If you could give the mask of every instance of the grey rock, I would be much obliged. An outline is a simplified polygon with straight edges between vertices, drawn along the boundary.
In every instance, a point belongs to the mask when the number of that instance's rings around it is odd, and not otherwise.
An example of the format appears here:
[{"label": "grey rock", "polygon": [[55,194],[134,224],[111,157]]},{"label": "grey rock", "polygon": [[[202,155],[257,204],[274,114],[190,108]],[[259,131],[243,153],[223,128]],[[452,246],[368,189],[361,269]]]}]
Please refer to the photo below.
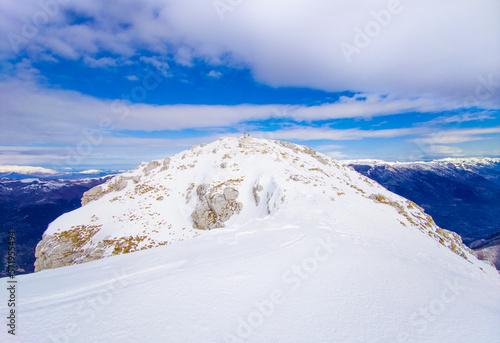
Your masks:
[{"label": "grey rock", "polygon": [[500,269],[500,244],[498,245],[490,246],[485,248],[474,250],[477,255],[479,259],[488,261],[494,265],[499,271]]},{"label": "grey rock", "polygon": [[82,206],[83,206],[92,201],[98,199],[104,195],[102,191],[102,187],[101,186],[97,186],[92,188],[91,189],[84,193],[81,202]]},{"label": "grey rock", "polygon": [[328,163],[328,161],[322,157],[318,155],[317,157],[316,155],[316,159],[321,163],[325,165],[329,164]]},{"label": "grey rock", "polygon": [[166,158],[163,160],[163,164],[160,170],[160,172],[164,171],[169,169],[170,166],[171,158]]},{"label": "grey rock", "polygon": [[232,217],[235,213],[239,213],[243,207],[242,203],[236,202],[239,193],[234,187],[226,187],[221,194],[206,184],[202,184],[197,187],[197,194],[201,202],[193,212],[191,216],[193,220],[193,227],[197,229],[204,230],[225,227],[224,223]]},{"label": "grey rock", "polygon": [[294,150],[298,147],[294,144],[289,142],[283,141],[275,141],[279,144],[284,147],[288,148],[292,150]]},{"label": "grey rock", "polygon": [[117,192],[123,190],[128,184],[127,180],[124,180],[120,178],[118,178],[116,182],[111,184],[108,190],[108,192],[114,191]]},{"label": "grey rock", "polygon": [[37,251],[35,263],[35,272],[47,269],[52,269],[70,265],[77,264],[102,258],[105,252],[103,248],[103,244],[82,250],[77,247],[74,243],[69,240],[52,236],[46,236],[37,244]]},{"label": "grey rock", "polygon": [[234,188],[227,187],[224,191],[224,198],[229,201],[237,199],[239,195],[239,192]]},{"label": "grey rock", "polygon": [[252,189],[255,201],[257,206],[258,206],[260,202],[260,198],[259,191],[260,193],[263,189],[262,185],[257,185],[259,186],[254,186]]},{"label": "grey rock", "polygon": [[148,163],[144,170],[145,173],[149,172],[154,169],[158,167],[161,164],[157,161],[152,161]]}]

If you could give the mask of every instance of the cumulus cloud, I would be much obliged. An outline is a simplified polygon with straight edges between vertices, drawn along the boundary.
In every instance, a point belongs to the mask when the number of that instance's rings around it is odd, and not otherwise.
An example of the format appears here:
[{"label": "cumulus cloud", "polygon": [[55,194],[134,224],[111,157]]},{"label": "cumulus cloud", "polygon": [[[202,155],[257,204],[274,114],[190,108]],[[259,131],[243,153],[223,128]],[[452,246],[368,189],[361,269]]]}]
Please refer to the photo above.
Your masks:
[{"label": "cumulus cloud", "polygon": [[169,65],[166,60],[166,58],[160,58],[155,56],[153,57],[140,56],[140,61],[144,62],[147,64],[149,64],[161,72],[164,76],[168,77],[171,76],[168,70],[170,69]]},{"label": "cumulus cloud", "polygon": [[[451,98],[463,104],[478,102],[483,106],[500,103],[500,71],[497,64],[500,59],[500,3],[496,0],[445,0],[441,1],[375,0],[367,2],[306,0],[257,0],[232,3],[222,14],[214,8],[213,1],[199,0],[186,1],[132,0],[119,4],[95,0],[72,2],[62,5],[54,0],[52,9],[47,9],[37,0],[27,0],[22,2],[4,1],[0,4],[1,57],[8,58],[20,52],[34,57],[43,52],[59,57],[76,59],[104,52],[127,57],[146,50],[153,54],[173,57],[177,62],[188,66],[198,59],[214,65],[242,65],[248,67],[259,82],[274,86],[298,86],[334,91],[350,90],[370,93],[393,94],[403,97],[429,95]],[[345,48],[346,44],[354,47],[356,51],[346,58]],[[83,23],[75,20],[75,14],[87,20]]]}]

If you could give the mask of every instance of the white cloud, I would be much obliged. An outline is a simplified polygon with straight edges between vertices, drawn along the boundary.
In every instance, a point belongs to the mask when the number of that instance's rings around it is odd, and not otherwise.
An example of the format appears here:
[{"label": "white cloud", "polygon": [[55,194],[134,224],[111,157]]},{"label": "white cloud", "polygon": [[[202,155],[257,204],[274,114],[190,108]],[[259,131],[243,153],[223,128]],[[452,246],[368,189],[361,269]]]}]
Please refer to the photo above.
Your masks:
[{"label": "white cloud", "polygon": [[338,149],[344,148],[344,146],[340,145],[336,145],[330,144],[332,145],[322,145],[316,146],[316,148],[317,150],[322,152],[324,151],[328,151]]},{"label": "white cloud", "polygon": [[169,69],[170,68],[165,58],[160,58],[155,56],[151,57],[141,56],[140,61],[144,62],[151,65],[160,71],[163,75],[167,77],[171,76]]},{"label": "white cloud", "polygon": [[125,77],[130,81],[137,81],[140,79],[135,75],[129,75]]},{"label": "white cloud", "polygon": [[[372,101],[343,100],[337,104],[313,106],[290,106],[281,111],[279,105],[166,105],[128,104],[122,101],[102,100],[71,91],[45,88],[33,81],[14,79],[8,79],[0,83],[0,96],[2,124],[0,128],[0,144],[37,144],[49,141],[54,143],[63,142],[82,136],[82,130],[99,128],[103,120],[110,122],[114,130],[151,131],[235,127],[247,121],[275,118],[280,125],[279,119],[283,120],[282,126],[272,133],[276,138],[295,140],[357,140],[365,138],[388,138],[410,136],[421,136],[410,141],[419,144],[452,144],[483,139],[485,134],[500,134],[500,128],[467,129],[438,131],[434,128],[427,125],[405,128],[374,130],[318,128],[295,126],[287,120],[289,118],[299,121],[363,116],[368,117],[382,114],[381,107],[386,106],[390,114],[423,108],[439,108],[440,104],[433,106],[429,100],[423,101],[404,99],[391,101],[387,99]],[[22,68],[16,66],[27,79],[31,77],[38,78],[37,74],[29,64]],[[269,134],[264,132],[256,133],[263,135]]]},{"label": "white cloud", "polygon": [[[393,101],[373,96],[374,100],[367,101],[352,98],[344,99],[339,104],[333,104],[314,106],[246,105],[225,106],[221,105],[166,105],[128,104],[122,101],[102,100],[71,91],[45,88],[30,80],[37,77],[36,70],[27,65],[22,71],[26,76],[26,80],[8,79],[0,83],[0,102],[2,106],[1,116],[4,124],[0,130],[2,136],[1,141],[41,143],[48,138],[52,141],[63,140],[67,137],[80,136],[83,128],[96,128],[103,119],[110,120],[114,128],[121,130],[140,130],[144,131],[175,130],[194,128],[211,128],[233,126],[245,121],[267,119],[272,117],[283,120],[283,128],[288,127],[287,117],[298,121],[311,120],[382,115],[383,106],[388,108],[388,114],[400,113],[405,111],[441,107],[428,101],[403,99]],[[341,138],[350,139],[357,136],[356,132],[348,130],[329,130],[326,136],[331,137],[337,135]],[[388,130],[373,130],[370,134],[375,137],[391,136],[394,131]]]},{"label": "white cloud", "polygon": [[175,61],[179,64],[181,65],[190,67],[194,65],[193,60],[193,54],[192,50],[185,46],[181,46],[176,53],[174,57]]},{"label": "white cloud", "polygon": [[[194,60],[202,59],[210,63],[246,66],[250,69],[257,80],[272,86],[298,86],[334,91],[350,90],[371,93],[394,94],[401,97],[430,95],[453,98],[460,104],[478,103],[482,106],[499,106],[500,58],[500,1],[443,0],[438,3],[430,0],[401,1],[401,10],[392,14],[389,23],[367,39],[366,47],[360,48],[348,64],[340,47],[342,43],[355,44],[357,32],[365,32],[367,25],[378,25],[371,12],[387,11],[388,0],[375,0],[367,2],[307,0],[254,0],[235,5],[233,10],[225,13],[222,21],[213,7],[213,2],[204,0],[179,1],[133,0],[117,4],[95,0],[69,2],[63,7],[90,19],[89,23],[69,25],[69,16],[65,16],[61,4],[43,27],[35,27],[36,34],[28,38],[23,36],[23,18],[32,19],[34,14],[42,10],[38,0],[27,0],[22,2],[4,1],[0,3],[0,35],[7,38],[0,41],[0,58],[11,58],[15,56],[13,45],[35,58],[40,52],[73,59],[95,55],[100,52],[109,52],[126,58],[145,50],[154,54],[169,55],[179,63],[190,65]],[[17,35],[23,42],[12,45],[8,37],[9,33]]]},{"label": "white cloud", "polygon": [[345,159],[347,156],[342,153],[343,152],[335,151],[331,151],[326,153],[325,154],[335,159]]},{"label": "white cloud", "polygon": [[223,74],[219,71],[211,70],[207,75],[207,76],[212,77],[217,79],[221,77]]},{"label": "white cloud", "polygon": [[117,66],[117,62],[114,58],[104,57],[99,59],[95,59],[91,57],[87,56],[85,56],[83,60],[85,64],[91,67],[92,68],[102,68],[113,67]]},{"label": "white cloud", "polygon": [[289,107],[288,112],[295,120],[315,120],[345,118],[368,118],[385,115],[391,115],[414,112],[435,112],[455,109],[455,104],[440,104],[434,100],[427,98],[397,98],[381,96],[376,94],[358,94],[352,97],[343,96],[339,100],[339,102],[307,107],[303,106]]},{"label": "white cloud", "polygon": [[424,135],[424,137],[409,140],[407,141],[415,143],[418,145],[451,144],[456,144],[460,143],[489,139],[483,135],[500,134],[500,127],[494,127],[492,128],[466,129],[438,130],[440,131],[433,130],[433,132],[428,133]]},{"label": "white cloud", "polygon": [[[223,106],[219,105],[156,105],[142,104],[126,105],[125,103],[99,99],[73,91],[42,87],[36,80],[43,80],[27,60],[10,67],[17,78],[5,77],[0,83],[0,122],[0,144],[9,145],[8,149],[0,149],[1,163],[47,165],[44,161],[65,161],[66,146],[74,148],[93,139],[101,142],[93,146],[92,154],[85,158],[85,165],[117,163],[128,153],[137,161],[163,157],[173,149],[179,151],[199,142],[216,140],[220,135],[227,135],[228,128],[244,130],[250,130],[252,136],[297,141],[320,140],[340,141],[405,137],[423,147],[425,152],[447,151],[442,148],[433,147],[485,139],[500,132],[500,127],[435,131],[436,127],[428,125],[383,130],[339,129],[324,127],[317,128],[297,125],[287,119],[306,120],[345,117],[371,116],[381,115],[380,102],[393,114],[399,111],[435,108],[441,108],[440,104],[434,104],[429,99],[422,101],[415,99],[395,99],[393,105],[391,98],[368,95],[366,101],[359,95],[355,98],[345,98],[337,104],[314,106],[250,105]],[[202,137],[187,139],[159,139],[128,137],[115,137],[123,130],[142,131],[147,138],[149,131],[195,129],[207,133]],[[343,158],[342,145],[324,144],[317,148],[337,158]],[[273,118],[276,125],[273,131],[261,131],[259,121]],[[40,152],[28,146],[38,145],[51,146]],[[461,153],[456,148],[452,154]]]},{"label": "white cloud", "polygon": [[189,148],[197,144],[211,142],[219,138],[219,134],[200,137],[171,139],[167,138],[157,139],[129,137],[115,137],[105,133],[102,140],[91,142],[83,134],[71,140],[59,140],[59,144],[55,146],[34,147],[26,146],[0,146],[0,165],[26,165],[49,166],[54,169],[75,168],[86,166],[104,166],[108,167],[117,166],[127,168],[131,168],[142,162],[165,157]]},{"label": "white cloud", "polygon": [[463,149],[456,147],[447,146],[443,145],[432,145],[427,147],[426,153],[432,155],[437,155],[458,156],[462,156],[464,153]]},{"label": "white cloud", "polygon": [[496,118],[491,114],[493,113],[483,112],[478,113],[467,113],[459,114],[451,116],[441,116],[427,122],[421,124],[424,125],[428,125],[456,123],[460,123],[472,121],[480,121],[494,119]]},{"label": "white cloud", "polygon": [[380,130],[343,129],[317,128],[302,127],[291,129],[273,131],[273,136],[277,139],[302,141],[313,140],[330,140],[334,141],[355,140],[359,140],[367,138],[391,138],[422,134],[428,132],[429,130],[425,128],[404,128]]}]

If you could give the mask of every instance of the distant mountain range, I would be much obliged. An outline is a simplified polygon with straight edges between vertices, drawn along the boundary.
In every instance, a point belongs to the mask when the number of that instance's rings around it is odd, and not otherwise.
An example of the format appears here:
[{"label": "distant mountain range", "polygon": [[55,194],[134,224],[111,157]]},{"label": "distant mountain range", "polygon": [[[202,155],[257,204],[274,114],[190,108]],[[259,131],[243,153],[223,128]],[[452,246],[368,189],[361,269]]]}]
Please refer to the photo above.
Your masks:
[{"label": "distant mountain range", "polygon": [[110,170],[97,170],[71,171],[68,172],[64,171],[59,171],[42,167],[24,166],[7,165],[5,166],[0,166],[0,178],[18,179],[37,178],[71,179],[77,179],[93,177],[100,177],[116,173],[116,171]]},{"label": "distant mountain range", "polygon": [[[64,213],[71,211],[81,206],[81,199],[84,192],[93,187],[104,182],[108,179],[107,175],[116,173],[116,171],[91,170],[66,172],[41,167],[27,166],[0,166],[0,255],[3,262],[5,259],[7,248],[6,242],[9,230],[16,230],[16,238],[18,273],[30,273],[34,271],[35,254],[35,247],[49,223]],[[2,268],[0,272],[0,277],[5,276],[7,272]]]}]

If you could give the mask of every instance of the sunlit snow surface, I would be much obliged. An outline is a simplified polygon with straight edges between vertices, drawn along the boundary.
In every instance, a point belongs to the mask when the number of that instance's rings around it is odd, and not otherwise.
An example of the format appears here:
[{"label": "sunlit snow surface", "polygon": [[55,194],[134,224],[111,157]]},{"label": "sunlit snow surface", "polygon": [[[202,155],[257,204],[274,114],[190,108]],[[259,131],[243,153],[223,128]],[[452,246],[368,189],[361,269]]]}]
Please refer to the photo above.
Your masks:
[{"label": "sunlit snow surface", "polygon": [[[392,206],[376,203],[354,190],[334,200],[319,196],[321,191],[302,192],[303,185],[293,190],[289,187],[286,201],[270,215],[262,214],[256,205],[250,212],[251,194],[240,193],[246,207],[239,217],[230,220],[225,228],[207,231],[195,238],[152,249],[18,277],[17,336],[8,335],[6,325],[0,332],[0,342],[364,342],[500,342],[500,276],[494,268],[469,254],[466,260],[415,227],[402,225],[401,217]],[[1,279],[0,314],[5,318],[8,313],[6,279]],[[367,185],[362,189],[379,192],[379,187]],[[358,174],[349,170],[351,180]],[[385,190],[394,199],[401,199]]]}]

